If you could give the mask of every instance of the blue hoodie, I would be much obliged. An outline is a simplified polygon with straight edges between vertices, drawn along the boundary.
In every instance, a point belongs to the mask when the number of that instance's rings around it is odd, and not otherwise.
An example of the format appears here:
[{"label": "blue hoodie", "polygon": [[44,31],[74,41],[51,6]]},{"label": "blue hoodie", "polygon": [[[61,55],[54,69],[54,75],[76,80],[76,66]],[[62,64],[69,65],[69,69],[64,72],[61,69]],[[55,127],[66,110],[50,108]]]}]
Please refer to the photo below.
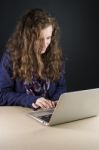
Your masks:
[{"label": "blue hoodie", "polygon": [[[28,95],[25,88],[24,83],[20,78],[13,79],[12,76],[12,67],[11,58],[8,52],[6,51],[3,55],[1,60],[0,67],[0,105],[2,106],[6,105],[19,106],[28,107],[32,107],[32,103],[34,102],[35,103],[37,99],[41,97],[42,96],[32,95]],[[63,68],[62,67],[62,72],[59,80],[54,81],[50,83],[50,86],[47,92],[46,98],[54,101],[59,99],[59,98],[61,94],[66,92],[66,87],[65,76]]]}]

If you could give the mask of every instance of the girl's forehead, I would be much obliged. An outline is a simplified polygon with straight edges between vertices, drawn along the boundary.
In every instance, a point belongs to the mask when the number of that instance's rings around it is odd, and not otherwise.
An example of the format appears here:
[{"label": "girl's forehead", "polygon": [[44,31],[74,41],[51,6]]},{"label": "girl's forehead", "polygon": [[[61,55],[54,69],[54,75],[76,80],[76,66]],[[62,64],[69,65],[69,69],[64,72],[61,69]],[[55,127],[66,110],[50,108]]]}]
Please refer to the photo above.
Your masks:
[{"label": "girl's forehead", "polygon": [[51,24],[50,26],[49,24],[49,26],[45,28],[40,31],[40,36],[50,34],[52,34],[53,29]]}]

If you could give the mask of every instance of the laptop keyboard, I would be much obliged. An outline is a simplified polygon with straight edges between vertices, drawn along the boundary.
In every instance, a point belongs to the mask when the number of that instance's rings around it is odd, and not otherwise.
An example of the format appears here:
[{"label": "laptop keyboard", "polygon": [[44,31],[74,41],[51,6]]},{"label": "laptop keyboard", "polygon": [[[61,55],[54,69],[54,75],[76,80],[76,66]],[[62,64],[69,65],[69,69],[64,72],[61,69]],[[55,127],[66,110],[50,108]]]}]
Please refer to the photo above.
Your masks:
[{"label": "laptop keyboard", "polygon": [[39,116],[40,120],[41,119],[47,122],[49,122],[52,115],[53,114],[47,114],[49,115]]}]

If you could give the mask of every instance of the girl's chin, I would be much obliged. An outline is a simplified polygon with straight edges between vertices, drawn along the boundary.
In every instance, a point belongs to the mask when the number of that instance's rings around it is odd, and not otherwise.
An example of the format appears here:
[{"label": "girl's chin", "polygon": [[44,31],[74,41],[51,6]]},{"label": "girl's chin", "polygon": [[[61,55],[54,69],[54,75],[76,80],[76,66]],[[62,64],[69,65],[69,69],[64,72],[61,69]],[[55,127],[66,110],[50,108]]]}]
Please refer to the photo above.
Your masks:
[{"label": "girl's chin", "polygon": [[43,54],[47,51],[45,50],[43,50],[42,49],[41,54]]}]

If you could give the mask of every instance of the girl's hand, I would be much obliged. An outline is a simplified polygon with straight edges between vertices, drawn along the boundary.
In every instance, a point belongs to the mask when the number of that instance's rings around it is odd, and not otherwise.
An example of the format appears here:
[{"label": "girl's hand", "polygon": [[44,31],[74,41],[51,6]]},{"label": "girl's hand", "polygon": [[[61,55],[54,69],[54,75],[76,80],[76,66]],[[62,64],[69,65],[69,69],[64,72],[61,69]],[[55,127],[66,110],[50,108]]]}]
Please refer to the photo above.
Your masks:
[{"label": "girl's hand", "polygon": [[32,103],[33,108],[38,109],[39,107],[43,109],[54,108],[56,106],[57,102],[55,101],[48,100],[42,97],[40,98],[38,98],[35,103]]}]

